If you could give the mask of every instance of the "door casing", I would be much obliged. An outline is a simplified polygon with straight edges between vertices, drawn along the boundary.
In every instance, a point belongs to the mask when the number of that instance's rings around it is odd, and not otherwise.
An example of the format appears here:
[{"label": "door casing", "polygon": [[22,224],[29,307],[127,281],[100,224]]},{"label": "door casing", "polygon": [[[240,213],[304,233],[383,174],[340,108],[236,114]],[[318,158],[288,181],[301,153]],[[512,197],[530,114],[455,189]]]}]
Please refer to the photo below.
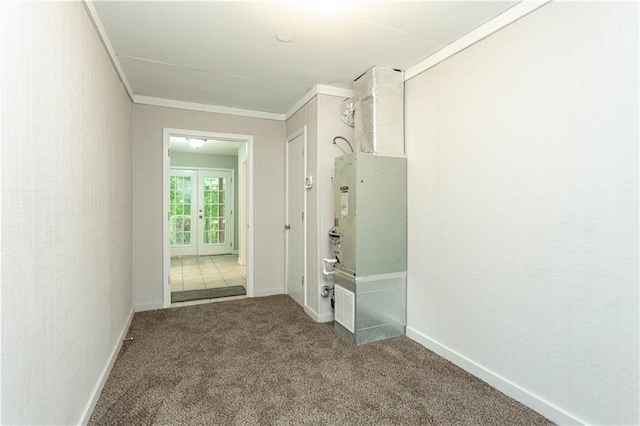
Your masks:
[{"label": "door casing", "polygon": [[162,276],[162,304],[165,309],[171,306],[170,273],[169,218],[169,187],[170,165],[170,136],[228,140],[247,143],[247,190],[245,195],[247,204],[246,213],[247,221],[246,238],[247,254],[246,258],[247,274],[247,297],[254,297],[254,254],[253,250],[254,240],[253,220],[254,216],[254,196],[253,192],[254,184],[254,163],[253,159],[254,145],[253,135],[212,132],[164,127],[163,132],[163,180],[162,189],[163,207],[160,213],[163,225],[162,234],[163,247]]}]

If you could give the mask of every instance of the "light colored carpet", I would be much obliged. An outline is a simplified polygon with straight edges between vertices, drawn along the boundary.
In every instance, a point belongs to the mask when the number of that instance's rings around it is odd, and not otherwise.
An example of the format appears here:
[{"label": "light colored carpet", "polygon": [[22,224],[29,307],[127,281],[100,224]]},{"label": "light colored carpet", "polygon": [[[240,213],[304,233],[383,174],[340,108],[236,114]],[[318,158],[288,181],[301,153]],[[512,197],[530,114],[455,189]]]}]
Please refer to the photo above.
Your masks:
[{"label": "light colored carpet", "polygon": [[407,338],[402,337],[356,347],[337,334],[330,324],[314,323],[289,296],[271,296],[139,313],[135,314],[129,335],[135,340],[125,342],[90,420],[90,424],[157,424],[161,425],[212,424],[261,425],[265,424],[362,425],[398,424],[447,425],[549,425],[550,421]]}]

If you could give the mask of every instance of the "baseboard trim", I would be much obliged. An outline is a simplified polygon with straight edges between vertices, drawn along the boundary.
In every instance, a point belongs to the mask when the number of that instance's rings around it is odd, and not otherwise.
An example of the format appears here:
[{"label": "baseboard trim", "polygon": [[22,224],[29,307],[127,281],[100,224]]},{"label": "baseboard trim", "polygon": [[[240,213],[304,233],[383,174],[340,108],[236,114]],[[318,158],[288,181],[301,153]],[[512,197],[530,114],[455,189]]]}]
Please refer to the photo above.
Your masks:
[{"label": "baseboard trim", "polygon": [[263,297],[267,296],[285,294],[284,292],[284,288],[280,287],[279,288],[275,288],[267,289],[256,290],[254,289],[252,298],[253,297]]},{"label": "baseboard trim", "polygon": [[100,375],[99,379],[90,395],[90,397],[81,416],[79,424],[83,425],[87,425],[93,412],[103,388],[116,360],[123,343],[124,339],[128,333],[135,311],[133,307],[132,307],[129,313],[128,318],[118,338],[117,342],[110,355],[108,361]]},{"label": "baseboard trim", "polygon": [[333,316],[331,313],[319,314],[316,312],[311,308],[307,306],[304,306],[304,312],[309,316],[316,322],[323,323],[333,321]]},{"label": "baseboard trim", "polygon": [[165,308],[162,302],[158,302],[160,303],[151,303],[134,305],[135,312],[141,312],[150,310],[154,310],[161,309]]},{"label": "baseboard trim", "polygon": [[333,312],[329,313],[321,314],[318,316],[318,318],[317,322],[324,323],[331,322],[334,320],[334,316]]},{"label": "baseboard trim", "polygon": [[587,424],[587,422],[572,415],[540,397],[532,393],[494,372],[478,364],[472,360],[408,326],[406,332],[407,337],[455,364],[473,375],[479,378],[503,393],[529,407],[557,424]]}]

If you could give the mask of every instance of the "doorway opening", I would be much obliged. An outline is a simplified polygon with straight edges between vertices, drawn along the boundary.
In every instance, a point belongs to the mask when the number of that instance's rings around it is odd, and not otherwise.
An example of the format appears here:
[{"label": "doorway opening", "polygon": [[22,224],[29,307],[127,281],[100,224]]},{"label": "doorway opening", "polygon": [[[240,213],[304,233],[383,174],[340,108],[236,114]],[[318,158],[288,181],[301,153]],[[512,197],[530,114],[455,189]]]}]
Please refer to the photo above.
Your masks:
[{"label": "doorway opening", "polygon": [[229,296],[253,295],[252,250],[253,233],[250,224],[252,220],[252,136],[165,128],[163,140],[165,156],[163,163],[163,215],[165,222],[163,229],[163,307],[227,300]]}]

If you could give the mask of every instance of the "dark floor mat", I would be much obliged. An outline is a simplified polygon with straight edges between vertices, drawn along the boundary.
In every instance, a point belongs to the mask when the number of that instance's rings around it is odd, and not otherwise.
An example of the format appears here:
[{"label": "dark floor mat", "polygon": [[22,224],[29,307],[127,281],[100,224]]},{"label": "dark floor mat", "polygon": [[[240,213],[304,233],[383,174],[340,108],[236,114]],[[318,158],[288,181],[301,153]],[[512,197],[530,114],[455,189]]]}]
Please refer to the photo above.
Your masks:
[{"label": "dark floor mat", "polygon": [[183,291],[171,293],[171,303],[181,302],[204,299],[208,299],[226,297],[244,295],[247,293],[243,286],[228,286],[230,287],[225,287],[206,289]]}]

